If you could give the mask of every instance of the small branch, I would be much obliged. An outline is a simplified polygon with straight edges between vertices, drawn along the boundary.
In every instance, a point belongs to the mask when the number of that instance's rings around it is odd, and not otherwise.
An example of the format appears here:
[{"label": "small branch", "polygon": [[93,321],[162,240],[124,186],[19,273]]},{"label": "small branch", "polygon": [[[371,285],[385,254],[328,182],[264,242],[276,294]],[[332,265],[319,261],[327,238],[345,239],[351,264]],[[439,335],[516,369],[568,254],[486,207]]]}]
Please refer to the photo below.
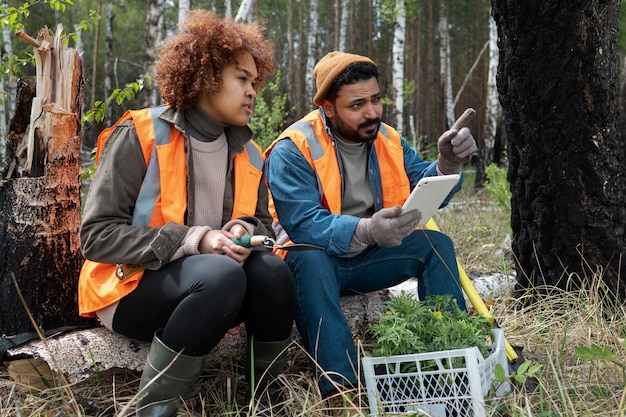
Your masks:
[{"label": "small branch", "polygon": [[18,30],[17,32],[16,30],[15,36],[19,39],[24,41],[34,47],[35,47],[39,48],[41,45],[38,41],[27,34],[22,30]]}]

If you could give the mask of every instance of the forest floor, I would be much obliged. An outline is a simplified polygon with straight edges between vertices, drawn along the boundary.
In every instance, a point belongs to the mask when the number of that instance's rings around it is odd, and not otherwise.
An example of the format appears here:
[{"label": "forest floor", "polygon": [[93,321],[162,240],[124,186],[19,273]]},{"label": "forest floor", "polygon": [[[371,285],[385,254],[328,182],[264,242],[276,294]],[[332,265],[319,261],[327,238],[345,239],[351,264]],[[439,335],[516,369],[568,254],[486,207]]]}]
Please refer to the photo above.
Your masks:
[{"label": "forest floor", "polygon": [[[625,416],[626,355],[624,336],[626,329],[626,309],[612,301],[599,276],[587,278],[588,286],[565,291],[554,288],[544,288],[545,296],[532,302],[527,294],[506,292],[484,300],[511,345],[522,348],[520,359],[510,367],[512,386],[510,393],[500,397],[489,395],[486,400],[486,416]],[[27,416],[113,416],[133,415],[140,372],[123,369],[106,370],[79,382],[71,383],[62,375],[40,375],[37,381],[17,382],[11,378],[5,363],[0,365],[0,417]],[[470,276],[497,274],[508,276],[514,275],[510,244],[509,214],[498,209],[489,193],[484,191],[477,194],[468,188],[455,198],[455,203],[437,214],[436,221],[441,230],[451,236],[456,245],[459,261]],[[245,385],[242,364],[234,360],[216,367],[206,367],[200,380],[179,411],[179,416],[239,416]],[[281,377],[286,401],[285,408],[281,412],[269,410],[269,415],[322,417],[331,414],[328,403],[321,398],[309,366],[310,361],[303,348],[296,341],[290,346],[288,371]],[[360,403],[363,417],[369,415],[366,385],[351,392],[343,392],[345,398]],[[372,341],[360,337],[357,341],[362,354],[371,351]]]}]

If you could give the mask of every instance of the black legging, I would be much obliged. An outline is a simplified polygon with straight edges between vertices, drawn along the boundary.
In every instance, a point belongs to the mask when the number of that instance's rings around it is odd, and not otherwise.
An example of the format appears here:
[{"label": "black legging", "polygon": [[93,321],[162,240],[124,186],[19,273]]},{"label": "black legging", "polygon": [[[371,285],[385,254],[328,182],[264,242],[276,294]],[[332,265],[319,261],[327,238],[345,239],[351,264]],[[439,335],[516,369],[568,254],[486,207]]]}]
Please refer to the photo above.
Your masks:
[{"label": "black legging", "polygon": [[170,263],[158,270],[146,270],[137,288],[121,300],[114,315],[112,327],[114,331],[137,340],[150,341],[156,330],[163,329],[162,340],[165,345],[176,351],[184,350],[185,355],[200,356],[208,353],[220,342],[227,330],[244,321],[247,334],[252,335],[259,341],[283,341],[291,334],[295,311],[295,293],[293,279],[289,268],[278,256],[266,251],[253,251],[242,267],[235,261],[224,255],[207,254],[188,256]]}]

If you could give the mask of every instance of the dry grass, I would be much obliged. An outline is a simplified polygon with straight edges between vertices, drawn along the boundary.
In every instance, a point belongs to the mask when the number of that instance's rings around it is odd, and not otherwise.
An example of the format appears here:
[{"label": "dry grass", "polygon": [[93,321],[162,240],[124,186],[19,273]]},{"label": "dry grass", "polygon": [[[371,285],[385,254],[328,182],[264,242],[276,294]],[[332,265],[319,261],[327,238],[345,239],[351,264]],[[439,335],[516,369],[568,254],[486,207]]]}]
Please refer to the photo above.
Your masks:
[{"label": "dry grass", "polygon": [[[545,296],[531,304],[529,296],[514,300],[508,294],[494,301],[492,311],[510,343],[523,348],[523,357],[532,363],[543,365],[536,375],[538,385],[532,392],[520,383],[506,397],[489,400],[489,416],[541,417],[572,416],[623,416],[625,410],[624,397],[626,357],[623,340],[626,327],[625,307],[611,300],[599,276],[587,277],[588,286],[567,291],[545,287]],[[140,374],[121,370],[105,372],[79,383],[36,391],[9,378],[6,367],[0,368],[0,417],[19,416],[95,416],[130,415]],[[473,196],[468,192],[458,200],[468,203],[463,210],[453,206],[437,216],[437,224],[456,241],[460,261],[468,272],[511,272],[512,264],[507,249],[501,249],[509,233],[508,216],[490,204],[488,195]],[[241,363],[231,363],[220,369],[206,369],[201,380],[182,407],[179,416],[236,416],[244,387]],[[289,353],[290,363],[289,370],[281,379],[285,387],[287,412],[280,415],[319,417],[329,415],[328,404],[322,400],[308,366],[308,358],[301,347],[294,343]],[[591,360],[585,360],[576,353],[575,347],[604,347],[612,355],[601,355]],[[365,386],[357,392],[346,393],[346,398],[360,400],[366,414]]]}]

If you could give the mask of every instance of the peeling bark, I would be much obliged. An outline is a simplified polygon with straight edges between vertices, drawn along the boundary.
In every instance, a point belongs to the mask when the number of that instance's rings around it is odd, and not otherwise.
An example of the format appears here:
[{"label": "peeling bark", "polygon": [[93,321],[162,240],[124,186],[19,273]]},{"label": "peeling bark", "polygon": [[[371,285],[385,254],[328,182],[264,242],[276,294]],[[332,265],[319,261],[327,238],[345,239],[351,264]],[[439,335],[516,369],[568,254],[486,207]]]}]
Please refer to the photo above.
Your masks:
[{"label": "peeling bark", "polygon": [[[11,124],[18,146],[26,145],[26,157],[21,159],[12,176],[0,181],[0,334],[11,335],[34,330],[27,310],[41,329],[48,329],[82,323],[77,314],[77,287],[79,271],[83,261],[79,246],[81,173],[80,152],[81,132],[80,115],[83,90],[82,65],[77,52],[63,45],[60,39],[62,30],[60,25],[55,34],[46,28],[40,31],[34,51],[37,65],[36,85],[31,108],[27,108],[28,100],[22,103]],[[16,286],[23,297],[27,307],[22,304]]]}]

